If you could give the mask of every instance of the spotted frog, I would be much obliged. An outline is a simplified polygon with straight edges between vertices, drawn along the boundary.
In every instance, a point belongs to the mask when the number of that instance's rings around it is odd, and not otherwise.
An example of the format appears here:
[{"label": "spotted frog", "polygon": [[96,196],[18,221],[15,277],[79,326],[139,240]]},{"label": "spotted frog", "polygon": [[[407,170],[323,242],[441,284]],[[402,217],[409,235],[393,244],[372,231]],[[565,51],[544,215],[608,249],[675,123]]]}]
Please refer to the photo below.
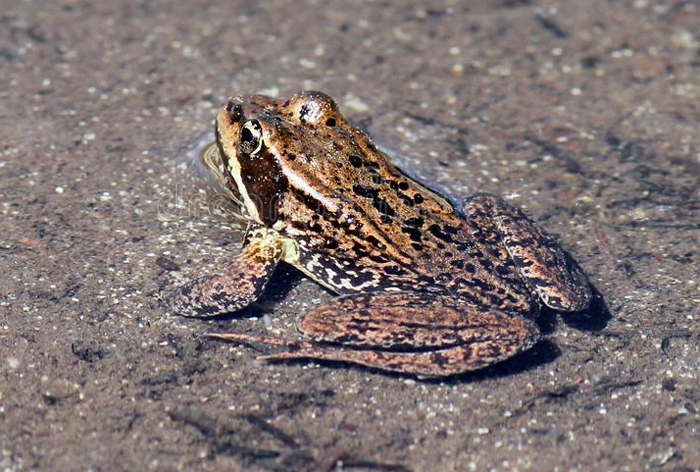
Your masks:
[{"label": "spotted frog", "polygon": [[308,338],[302,342],[240,334],[219,334],[218,338],[277,346],[263,359],[314,359],[350,362],[379,369],[432,377],[447,376],[488,366],[531,347],[541,335],[532,319],[542,304],[559,311],[581,311],[588,307],[591,297],[590,284],[578,264],[565,253],[553,238],[517,209],[492,194],[474,194],[458,209],[449,199],[403,173],[363,132],[348,122],[328,95],[308,90],[284,100],[259,95],[232,98],[217,112],[216,141],[201,159],[240,210],[240,216],[248,222],[242,250],[222,273],[192,281],[173,292],[169,298],[170,311],[187,316],[213,316],[242,309],[259,298],[278,263],[284,260],[339,296],[307,312],[301,319],[299,329]]}]

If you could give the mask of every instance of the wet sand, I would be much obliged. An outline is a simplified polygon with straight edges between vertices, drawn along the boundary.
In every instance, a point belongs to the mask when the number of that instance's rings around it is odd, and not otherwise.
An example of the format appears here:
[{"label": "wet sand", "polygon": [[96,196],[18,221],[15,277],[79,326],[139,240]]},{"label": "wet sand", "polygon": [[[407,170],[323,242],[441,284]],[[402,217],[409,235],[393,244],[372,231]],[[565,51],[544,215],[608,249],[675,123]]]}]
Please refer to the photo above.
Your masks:
[{"label": "wet sand", "polygon": [[[700,30],[700,6],[693,2],[602,1],[388,2],[182,2],[25,2],[9,0],[0,15],[0,211],[0,470],[119,471],[123,470],[378,471],[700,470],[700,308]],[[207,206],[206,180],[196,168],[196,143],[210,138],[215,109],[230,95],[261,92],[284,97],[300,89],[319,89],[335,97],[346,116],[362,126],[414,173],[457,198],[478,190],[501,194],[539,220],[578,259],[601,294],[591,312],[563,318],[547,312],[538,320],[546,338],[529,352],[484,371],[439,381],[426,381],[343,364],[307,362],[265,363],[254,360],[256,348],[203,339],[202,332],[225,331],[299,338],[294,321],[306,309],[334,296],[287,266],[279,270],[261,302],[238,315],[210,321],[168,316],[159,302],[159,293],[188,279],[220,270],[238,250],[243,232]]]}]

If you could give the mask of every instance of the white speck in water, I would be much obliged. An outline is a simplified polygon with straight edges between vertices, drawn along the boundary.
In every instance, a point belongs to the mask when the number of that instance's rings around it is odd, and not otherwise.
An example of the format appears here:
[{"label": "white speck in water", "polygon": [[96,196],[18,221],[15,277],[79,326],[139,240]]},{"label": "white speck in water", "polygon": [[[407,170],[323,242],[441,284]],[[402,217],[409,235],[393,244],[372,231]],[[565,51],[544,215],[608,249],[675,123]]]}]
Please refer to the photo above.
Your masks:
[{"label": "white speck in water", "polygon": [[268,329],[272,328],[272,320],[270,316],[266,314],[265,313],[262,317],[262,322],[266,329]]}]

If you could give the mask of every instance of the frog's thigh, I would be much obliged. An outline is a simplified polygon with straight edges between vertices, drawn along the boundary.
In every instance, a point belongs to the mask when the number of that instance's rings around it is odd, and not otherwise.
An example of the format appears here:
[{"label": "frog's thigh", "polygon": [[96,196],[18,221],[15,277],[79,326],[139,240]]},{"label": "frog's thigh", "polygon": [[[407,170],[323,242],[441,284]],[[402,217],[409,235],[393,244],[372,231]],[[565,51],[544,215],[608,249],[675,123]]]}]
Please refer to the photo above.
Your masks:
[{"label": "frog's thigh", "polygon": [[591,288],[586,276],[578,265],[559,245],[551,236],[516,208],[509,205],[497,196],[486,194],[477,194],[466,201],[464,210],[467,217],[479,227],[495,231],[502,240],[510,256],[520,271],[546,305],[557,310],[570,311],[578,311],[588,307],[591,297]]},{"label": "frog's thigh", "polygon": [[539,333],[535,324],[529,320],[484,307],[464,305],[450,297],[424,293],[402,292],[376,293],[345,295],[308,312],[301,323],[301,330],[316,342],[299,345],[300,349],[272,355],[269,359],[308,358],[351,362],[387,370],[434,376],[448,375],[476,369],[502,360],[530,347],[538,339]]},{"label": "frog's thigh", "polygon": [[259,298],[282,255],[282,247],[280,243],[272,238],[251,238],[234,261],[230,264],[222,274],[200,278],[181,286],[168,296],[166,301],[171,312],[186,316],[212,316],[232,312],[247,306]]}]

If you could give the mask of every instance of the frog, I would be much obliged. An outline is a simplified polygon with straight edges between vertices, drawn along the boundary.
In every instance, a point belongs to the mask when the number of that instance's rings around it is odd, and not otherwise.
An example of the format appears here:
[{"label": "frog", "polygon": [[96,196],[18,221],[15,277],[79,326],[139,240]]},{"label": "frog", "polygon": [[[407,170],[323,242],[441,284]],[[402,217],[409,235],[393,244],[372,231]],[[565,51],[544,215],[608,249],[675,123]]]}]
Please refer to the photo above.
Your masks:
[{"label": "frog", "polygon": [[236,312],[258,301],[276,267],[284,260],[337,296],[305,312],[298,323],[301,341],[239,333],[208,333],[212,337],[266,348],[259,359],[333,361],[419,377],[445,377],[485,368],[529,349],[542,338],[536,319],[543,307],[558,312],[583,312],[591,305],[592,287],[577,261],[548,233],[521,210],[492,193],[474,193],[460,205],[400,169],[362,130],[350,123],[330,96],[318,91],[303,91],[284,99],[259,95],[231,97],[218,111],[215,122],[215,142],[202,153],[201,160],[231,201],[239,208],[238,215],[247,225],[241,249],[222,272],[195,279],[174,290],[166,299],[171,313],[203,318]]}]

